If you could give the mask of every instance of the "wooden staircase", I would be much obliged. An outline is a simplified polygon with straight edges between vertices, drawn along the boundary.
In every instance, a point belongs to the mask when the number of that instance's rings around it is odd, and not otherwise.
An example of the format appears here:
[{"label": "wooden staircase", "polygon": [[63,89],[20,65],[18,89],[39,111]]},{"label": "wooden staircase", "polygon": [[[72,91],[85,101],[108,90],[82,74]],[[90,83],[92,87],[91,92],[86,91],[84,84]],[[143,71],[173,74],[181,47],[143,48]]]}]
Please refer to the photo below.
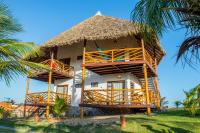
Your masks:
[{"label": "wooden staircase", "polygon": [[[160,94],[159,89],[154,77],[150,77],[152,78],[148,78],[148,86],[149,92],[150,102],[156,106],[157,107],[158,107],[160,103],[159,104],[160,100],[159,102],[160,98]],[[141,84],[142,88],[145,88],[145,82],[144,78],[140,78],[139,80]]]}]

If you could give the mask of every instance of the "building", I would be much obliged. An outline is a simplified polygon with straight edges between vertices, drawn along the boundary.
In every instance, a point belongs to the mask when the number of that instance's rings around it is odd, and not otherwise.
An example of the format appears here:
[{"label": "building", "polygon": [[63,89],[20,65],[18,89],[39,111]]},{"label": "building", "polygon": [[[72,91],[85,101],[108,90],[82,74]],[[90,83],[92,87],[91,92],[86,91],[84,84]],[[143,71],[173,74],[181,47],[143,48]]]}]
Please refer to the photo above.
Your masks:
[{"label": "building", "polygon": [[[151,43],[148,43],[142,38],[138,29],[139,24],[130,22],[130,21],[101,15],[100,12],[75,26],[51,39],[41,46],[45,54],[39,57],[33,58],[30,60],[37,62],[41,62],[49,67],[51,71],[45,70],[32,71],[30,75],[28,75],[25,104],[46,107],[48,117],[49,112],[49,107],[53,105],[56,96],[64,97],[69,104],[74,107],[80,107],[80,114],[83,118],[83,107],[100,108],[117,108],[122,109],[126,108],[133,109],[145,109],[149,114],[152,108],[159,108],[160,104],[160,94],[158,86],[158,80],[157,67],[165,54],[165,53],[156,37],[152,38]],[[30,78],[43,81],[49,83],[47,92],[30,93],[28,87],[28,82]],[[51,84],[54,84],[54,88],[51,88]]]}]

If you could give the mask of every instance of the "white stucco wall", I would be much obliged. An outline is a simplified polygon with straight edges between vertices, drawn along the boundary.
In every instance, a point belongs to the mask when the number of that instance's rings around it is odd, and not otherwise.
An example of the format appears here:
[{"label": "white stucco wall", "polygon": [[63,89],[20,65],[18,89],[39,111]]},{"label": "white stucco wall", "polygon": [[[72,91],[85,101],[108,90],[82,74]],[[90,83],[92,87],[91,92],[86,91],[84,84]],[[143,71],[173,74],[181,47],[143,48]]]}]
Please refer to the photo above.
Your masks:
[{"label": "white stucco wall", "polygon": [[[73,79],[65,80],[56,80],[55,82],[55,86],[58,85],[68,85],[69,94],[72,95],[72,106],[78,106],[80,102],[81,94],[81,88],[75,88],[75,84],[81,83],[81,68],[82,60],[77,60],[77,56],[83,55],[82,54],[83,48],[83,44],[74,44],[73,46],[69,46],[61,47],[58,48],[57,57],[57,59],[67,58],[71,58],[70,63],[71,66],[74,66],[75,72],[75,76]],[[91,82],[98,82],[98,88],[101,89],[106,89],[107,87],[107,82],[110,81],[114,81],[125,80],[125,88],[131,88],[130,83],[134,83],[134,88],[141,88],[137,79],[133,74],[129,73],[112,74],[106,75],[101,76],[88,70],[86,70],[87,78],[86,77],[85,89],[91,89]],[[122,39],[114,41],[115,40],[103,41],[97,41],[98,46],[103,50],[108,49],[124,48],[133,47],[137,47],[138,44],[136,42],[133,38],[122,38]],[[96,45],[90,42],[87,42],[87,45],[86,50],[89,51],[96,51]]]}]

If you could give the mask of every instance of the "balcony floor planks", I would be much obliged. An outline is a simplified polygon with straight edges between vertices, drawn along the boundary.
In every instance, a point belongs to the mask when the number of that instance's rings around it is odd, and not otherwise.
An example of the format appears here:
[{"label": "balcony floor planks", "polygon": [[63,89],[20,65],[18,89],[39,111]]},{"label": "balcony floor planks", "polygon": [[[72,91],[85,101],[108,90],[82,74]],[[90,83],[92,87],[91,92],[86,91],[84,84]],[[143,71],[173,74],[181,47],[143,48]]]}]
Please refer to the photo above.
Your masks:
[{"label": "balcony floor planks", "polygon": [[[34,74],[34,76],[30,76],[30,78],[42,81],[47,82],[48,82],[49,74],[49,72],[48,71],[44,71],[44,72]],[[62,72],[64,73],[56,71],[52,71],[52,81],[59,79],[66,79],[73,78],[71,77],[66,73]]]}]

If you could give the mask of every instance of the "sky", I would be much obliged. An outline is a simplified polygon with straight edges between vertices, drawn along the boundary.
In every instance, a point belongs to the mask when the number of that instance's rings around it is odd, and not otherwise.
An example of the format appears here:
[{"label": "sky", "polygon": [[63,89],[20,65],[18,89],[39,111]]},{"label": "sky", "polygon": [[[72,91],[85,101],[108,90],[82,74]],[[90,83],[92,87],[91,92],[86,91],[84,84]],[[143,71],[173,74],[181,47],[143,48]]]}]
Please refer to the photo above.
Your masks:
[{"label": "sky", "polygon": [[[130,19],[130,14],[135,5],[138,0],[3,0],[9,7],[15,17],[18,21],[23,27],[24,31],[13,36],[18,39],[25,42],[33,42],[39,45],[43,44],[47,40],[77,24],[82,21],[96,14],[97,11],[100,11],[103,15],[108,16],[112,16],[118,18],[126,19]],[[166,97],[170,104],[168,105],[172,106],[175,100],[184,100],[184,95],[183,90],[188,90],[194,87],[199,84],[200,78],[199,79],[200,72],[191,68],[187,66],[184,68],[181,63],[175,64],[176,55],[177,51],[180,44],[185,38],[185,33],[184,29],[180,30],[170,30],[165,31],[164,35],[160,38],[160,41],[167,54],[163,59],[160,64],[158,69],[159,79],[159,86],[162,96]],[[25,90],[25,77],[19,76],[21,77],[16,77],[14,81],[12,81],[10,86],[6,86],[4,82],[0,81],[0,101],[8,97],[13,99],[20,103],[24,102]],[[32,80],[31,81],[30,91],[41,91],[47,89],[47,85],[44,83]]]}]

